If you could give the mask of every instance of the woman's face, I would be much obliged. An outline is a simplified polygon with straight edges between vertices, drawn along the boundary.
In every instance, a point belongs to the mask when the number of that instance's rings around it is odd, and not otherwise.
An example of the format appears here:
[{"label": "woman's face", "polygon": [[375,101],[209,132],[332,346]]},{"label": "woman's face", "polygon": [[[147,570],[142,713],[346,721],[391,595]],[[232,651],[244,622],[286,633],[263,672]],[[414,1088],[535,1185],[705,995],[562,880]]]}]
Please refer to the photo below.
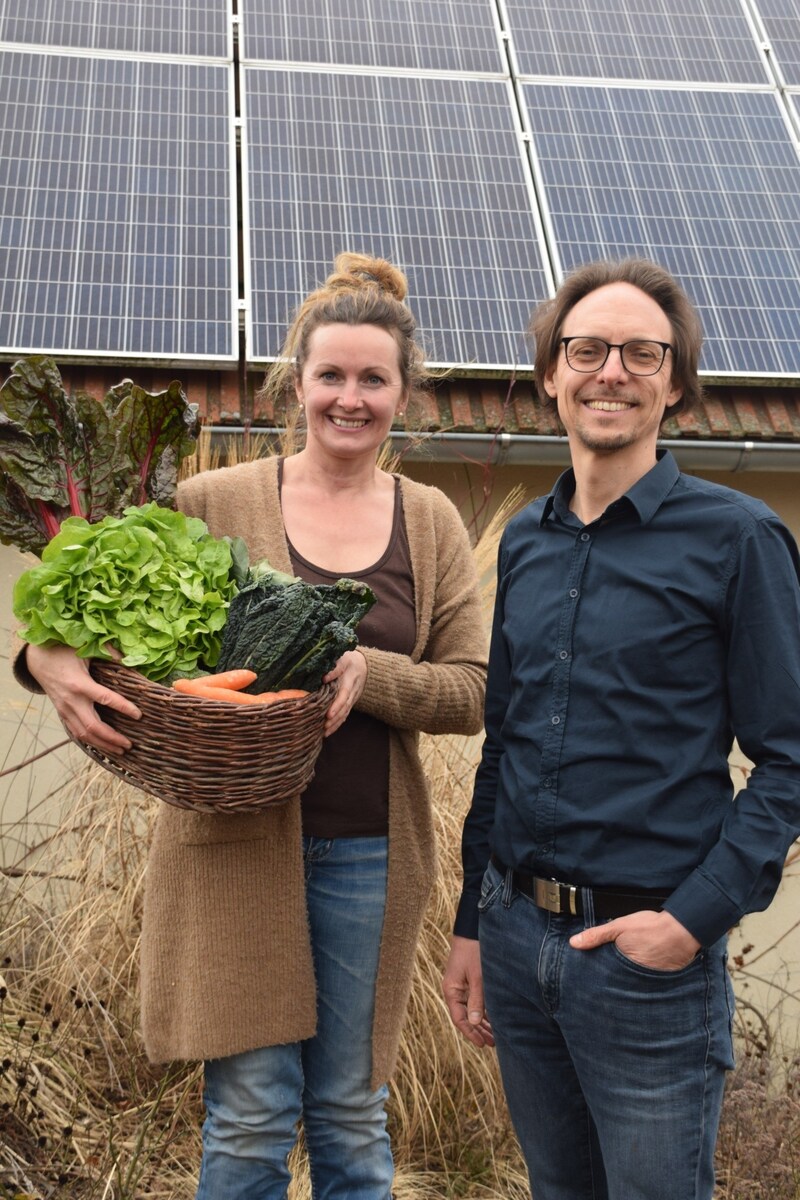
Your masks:
[{"label": "woman's face", "polygon": [[298,399],[305,409],[308,437],[333,455],[350,457],[369,453],[375,455],[388,434],[393,420],[406,396],[401,373],[399,347],[390,333],[380,327],[369,325],[332,324],[318,327],[309,338],[307,357],[295,386]]}]

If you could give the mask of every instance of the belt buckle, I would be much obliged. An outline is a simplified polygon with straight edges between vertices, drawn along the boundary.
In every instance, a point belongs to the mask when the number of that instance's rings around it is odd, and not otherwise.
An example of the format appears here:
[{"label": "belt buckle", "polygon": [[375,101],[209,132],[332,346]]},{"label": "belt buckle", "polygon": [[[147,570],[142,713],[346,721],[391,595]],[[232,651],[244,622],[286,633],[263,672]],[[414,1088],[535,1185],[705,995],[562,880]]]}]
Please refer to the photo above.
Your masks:
[{"label": "belt buckle", "polygon": [[562,905],[561,890],[563,886],[569,893],[569,902],[568,909],[571,915],[577,915],[577,888],[572,885],[562,884],[558,881],[553,879],[543,879],[534,877],[534,900],[537,905],[555,914],[560,914],[566,910]]},{"label": "belt buckle", "polygon": [[534,898],[537,906],[557,914],[561,913],[561,904],[560,885],[556,880],[535,878],[534,882],[535,894]]}]

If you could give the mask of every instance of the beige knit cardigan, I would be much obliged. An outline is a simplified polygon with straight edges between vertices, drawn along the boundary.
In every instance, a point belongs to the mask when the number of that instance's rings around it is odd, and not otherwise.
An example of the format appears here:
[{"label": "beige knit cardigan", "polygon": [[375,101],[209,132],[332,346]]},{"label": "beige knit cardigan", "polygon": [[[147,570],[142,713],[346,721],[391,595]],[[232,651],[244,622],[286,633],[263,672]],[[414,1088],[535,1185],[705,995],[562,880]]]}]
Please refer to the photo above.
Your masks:
[{"label": "beige knit cardigan", "polygon": [[[269,811],[244,815],[208,815],[161,804],[147,870],[141,957],[142,1019],[146,1050],[152,1061],[222,1057],[262,1046],[301,1040],[314,1034],[316,1018],[315,984],[305,902],[299,798]],[[416,615],[416,642],[411,657],[364,648],[369,673],[358,707],[390,725],[388,889],[376,990],[372,1071],[373,1087],[386,1080],[393,1070],[411,984],[415,948],[434,873],[435,857],[429,791],[418,756],[418,731],[473,733],[481,728],[486,665],[484,632],[474,564],[466,532],[455,508],[440,491],[401,477],[401,493],[412,562]],[[197,475],[179,487],[178,505],[185,513],[205,519],[213,535],[242,536],[254,561],[266,556],[275,568],[291,572],[277,489],[277,459],[270,458]]]}]

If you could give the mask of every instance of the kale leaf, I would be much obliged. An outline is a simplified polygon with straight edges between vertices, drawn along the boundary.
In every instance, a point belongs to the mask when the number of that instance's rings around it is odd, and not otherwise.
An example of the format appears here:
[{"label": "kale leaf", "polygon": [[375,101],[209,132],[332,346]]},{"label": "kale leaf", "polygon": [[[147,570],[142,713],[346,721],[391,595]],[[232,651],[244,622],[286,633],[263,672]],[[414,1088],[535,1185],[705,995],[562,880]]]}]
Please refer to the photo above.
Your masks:
[{"label": "kale leaf", "polygon": [[248,667],[257,673],[257,679],[245,690],[254,694],[286,688],[316,690],[341,655],[359,644],[355,627],[375,602],[375,595],[366,584],[345,577],[330,585],[312,584],[276,571],[265,561],[251,568],[249,581],[230,601],[217,671]]}]

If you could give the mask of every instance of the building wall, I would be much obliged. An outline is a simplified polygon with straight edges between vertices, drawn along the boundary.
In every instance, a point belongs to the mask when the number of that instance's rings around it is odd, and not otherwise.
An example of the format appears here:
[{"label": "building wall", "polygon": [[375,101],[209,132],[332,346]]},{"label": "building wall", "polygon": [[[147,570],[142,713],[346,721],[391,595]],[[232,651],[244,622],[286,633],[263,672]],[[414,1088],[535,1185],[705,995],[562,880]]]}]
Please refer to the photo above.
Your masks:
[{"label": "building wall", "polygon": [[[485,479],[489,482],[490,495],[487,511],[492,513],[499,502],[514,487],[522,487],[529,499],[548,492],[563,468],[559,467],[515,467],[505,466],[490,468],[488,475],[480,464],[454,463],[428,463],[417,461],[406,461],[402,469],[415,479],[440,487],[454,500],[468,524],[472,513],[481,508]],[[763,500],[782,518],[800,543],[800,474],[748,471],[737,473],[726,471],[690,472]]]}]

